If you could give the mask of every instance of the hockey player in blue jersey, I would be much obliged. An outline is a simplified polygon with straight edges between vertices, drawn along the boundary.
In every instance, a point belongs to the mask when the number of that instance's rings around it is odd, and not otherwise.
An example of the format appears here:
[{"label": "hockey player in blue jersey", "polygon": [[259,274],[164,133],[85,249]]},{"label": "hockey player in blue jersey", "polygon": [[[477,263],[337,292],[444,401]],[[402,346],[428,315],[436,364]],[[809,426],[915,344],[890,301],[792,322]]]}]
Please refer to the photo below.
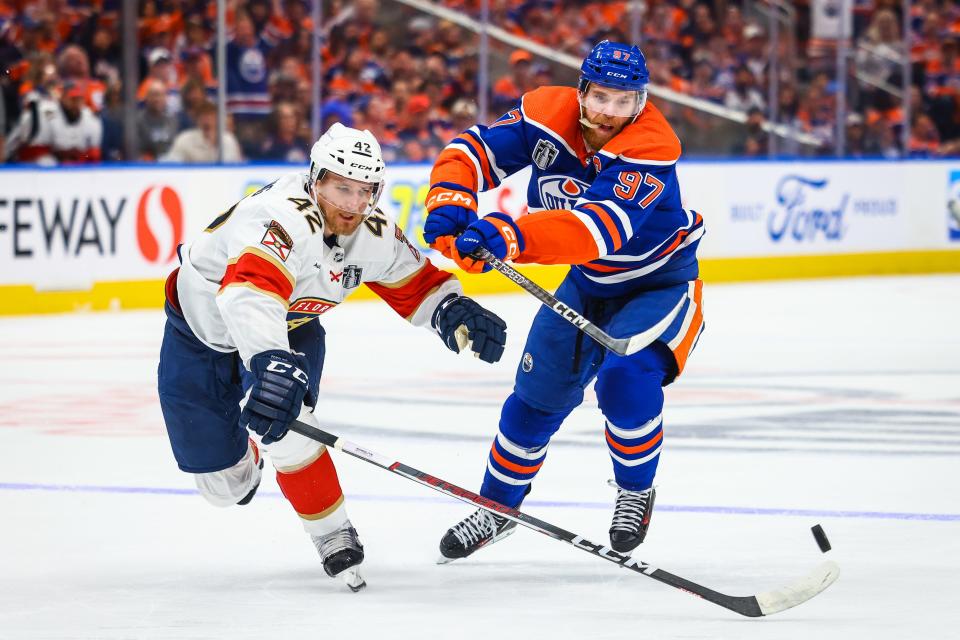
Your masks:
[{"label": "hockey player in blue jersey", "polygon": [[[523,95],[517,105],[488,127],[477,125],[459,135],[441,152],[432,171],[424,234],[427,241],[470,272],[489,268],[468,256],[479,247],[515,263],[568,264],[572,267],[555,295],[617,339],[638,333],[655,325],[682,300],[684,305],[668,329],[649,347],[625,358],[608,352],[546,307],[536,315],[517,372],[514,390],[503,407],[498,431],[489,454],[481,494],[509,506],[519,506],[545,459],[550,439],[570,412],[582,402],[585,388],[595,379],[596,396],[605,420],[605,437],[618,490],[610,532],[611,547],[626,553],[644,541],[656,496],[653,484],[663,440],[663,387],[679,376],[704,327],[696,248],[704,232],[701,215],[683,208],[675,166],[681,153],[680,143],[664,116],[647,99],[648,70],[639,47],[604,41],[596,46],[582,64],[579,87],[541,87]],[[515,523],[480,509],[449,529],[440,541],[441,554],[448,559],[460,558],[513,532]],[[478,220],[476,192],[497,187],[504,178],[528,166],[532,171],[527,193],[529,214],[516,219],[495,211]]]}]

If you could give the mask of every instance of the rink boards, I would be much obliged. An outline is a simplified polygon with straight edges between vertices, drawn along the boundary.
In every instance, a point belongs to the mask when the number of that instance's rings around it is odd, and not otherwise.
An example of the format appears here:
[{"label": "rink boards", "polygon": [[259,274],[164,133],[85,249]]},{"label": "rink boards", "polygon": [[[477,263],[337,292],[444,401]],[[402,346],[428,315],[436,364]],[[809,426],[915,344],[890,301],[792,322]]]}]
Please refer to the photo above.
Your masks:
[{"label": "rink boards", "polygon": [[[700,249],[704,279],[712,282],[888,273],[960,272],[960,161],[835,162],[683,162],[678,168],[685,206],[703,214],[708,229]],[[3,168],[0,172],[0,315],[85,309],[156,308],[162,304],[162,280],[176,263],[176,245],[193,237],[233,203],[284,173],[301,169],[293,165],[199,166],[127,165],[104,168]],[[429,186],[429,165],[394,165],[388,168],[386,189],[379,205],[424,252],[432,253],[422,240],[423,202]],[[500,209],[518,217],[525,212],[527,171],[507,178],[498,190],[480,195],[481,213]],[[464,277],[468,293],[487,293],[515,291],[515,285],[495,274]],[[533,266],[522,270],[545,286],[556,286],[566,268]],[[373,296],[364,288],[356,297]],[[574,202],[578,194],[563,192]]]}]

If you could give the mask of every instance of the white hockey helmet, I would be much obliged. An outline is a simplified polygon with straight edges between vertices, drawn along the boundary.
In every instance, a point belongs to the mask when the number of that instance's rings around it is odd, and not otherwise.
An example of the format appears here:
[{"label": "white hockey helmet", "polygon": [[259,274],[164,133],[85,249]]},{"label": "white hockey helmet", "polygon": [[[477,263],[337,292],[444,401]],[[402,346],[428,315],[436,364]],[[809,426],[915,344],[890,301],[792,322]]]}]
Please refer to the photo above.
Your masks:
[{"label": "white hockey helmet", "polygon": [[316,183],[328,171],[345,178],[374,184],[374,188],[369,204],[363,215],[368,216],[373,212],[383,190],[385,167],[380,146],[375,137],[367,130],[362,131],[347,127],[338,122],[333,124],[321,136],[311,149],[309,177],[311,192]]}]

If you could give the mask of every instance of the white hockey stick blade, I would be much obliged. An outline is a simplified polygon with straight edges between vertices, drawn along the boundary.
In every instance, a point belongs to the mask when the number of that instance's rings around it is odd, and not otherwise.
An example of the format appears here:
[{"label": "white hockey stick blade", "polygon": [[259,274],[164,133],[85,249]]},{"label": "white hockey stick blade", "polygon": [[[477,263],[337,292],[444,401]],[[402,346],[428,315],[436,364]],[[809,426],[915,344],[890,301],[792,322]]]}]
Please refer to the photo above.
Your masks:
[{"label": "white hockey stick blade", "polygon": [[[659,338],[675,319],[683,305],[687,301],[687,297],[683,296],[674,308],[654,326],[639,334],[632,336],[628,339],[620,339],[615,342],[620,343],[621,341],[626,344],[623,346],[622,355],[631,355],[647,347]],[[616,349],[618,353],[621,353],[620,349]]]},{"label": "white hockey stick blade", "polygon": [[338,577],[340,577],[352,592],[357,592],[366,587],[367,585],[364,579],[356,568],[351,568],[343,571]]},{"label": "white hockey stick blade", "polygon": [[836,581],[839,576],[839,567],[834,561],[826,561],[814,569],[810,574],[790,585],[756,595],[756,599],[764,616],[780,612],[803,603],[817,595],[823,591]]}]

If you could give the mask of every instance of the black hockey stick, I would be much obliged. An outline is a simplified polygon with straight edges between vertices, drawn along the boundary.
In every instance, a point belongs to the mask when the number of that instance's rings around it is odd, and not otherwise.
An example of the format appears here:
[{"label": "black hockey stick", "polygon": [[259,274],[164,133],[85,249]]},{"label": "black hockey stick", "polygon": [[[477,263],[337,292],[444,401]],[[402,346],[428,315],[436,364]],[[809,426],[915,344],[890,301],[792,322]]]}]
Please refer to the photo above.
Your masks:
[{"label": "black hockey stick", "polygon": [[836,580],[839,574],[839,567],[832,561],[824,562],[806,576],[787,586],[752,596],[731,596],[710,589],[588,540],[578,535],[457,486],[444,480],[388,458],[298,420],[293,420],[290,430],[447,495],[500,515],[547,536],[563,541],[598,557],[714,603],[744,616],[755,617],[770,615],[801,604],[823,591]]},{"label": "black hockey stick", "polygon": [[580,314],[506,263],[496,257],[487,250],[481,247],[474,251],[472,256],[485,262],[540,300],[545,305],[607,349],[622,356],[634,354],[652,344],[671,324],[685,302],[685,297],[681,299],[668,315],[652,327],[641,333],[625,338],[614,338],[592,323]]}]

